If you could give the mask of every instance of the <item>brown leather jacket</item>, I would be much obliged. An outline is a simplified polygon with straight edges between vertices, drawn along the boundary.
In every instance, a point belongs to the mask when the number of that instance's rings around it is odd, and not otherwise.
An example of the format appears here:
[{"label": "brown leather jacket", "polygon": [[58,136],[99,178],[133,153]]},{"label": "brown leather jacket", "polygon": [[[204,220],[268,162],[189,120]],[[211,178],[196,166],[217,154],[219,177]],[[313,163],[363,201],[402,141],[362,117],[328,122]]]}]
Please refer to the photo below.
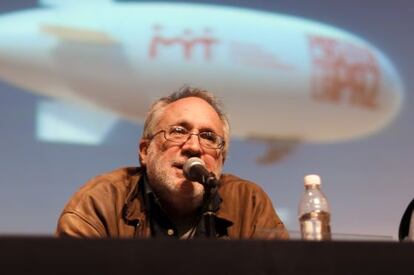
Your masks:
[{"label": "brown leather jacket", "polygon": [[[143,197],[137,188],[142,168],[129,168],[123,168],[95,177],[82,187],[70,200],[65,207],[59,219],[56,232],[57,236],[87,237],[92,238],[149,238],[151,234],[149,224],[144,211]],[[228,221],[230,225],[227,229],[228,239],[264,238],[287,239],[288,234],[283,224],[277,215],[268,196],[257,185],[232,175],[221,175],[218,192],[223,200],[216,214],[217,217]]]}]

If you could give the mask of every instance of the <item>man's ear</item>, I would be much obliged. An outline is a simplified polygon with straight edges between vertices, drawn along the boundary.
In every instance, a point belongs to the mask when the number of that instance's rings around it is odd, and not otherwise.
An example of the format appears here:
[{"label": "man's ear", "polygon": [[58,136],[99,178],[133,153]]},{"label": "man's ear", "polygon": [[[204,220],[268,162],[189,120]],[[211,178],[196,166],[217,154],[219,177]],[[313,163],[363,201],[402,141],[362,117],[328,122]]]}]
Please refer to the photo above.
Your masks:
[{"label": "man's ear", "polygon": [[139,159],[141,166],[146,166],[148,152],[149,140],[145,139],[141,139],[139,143]]}]

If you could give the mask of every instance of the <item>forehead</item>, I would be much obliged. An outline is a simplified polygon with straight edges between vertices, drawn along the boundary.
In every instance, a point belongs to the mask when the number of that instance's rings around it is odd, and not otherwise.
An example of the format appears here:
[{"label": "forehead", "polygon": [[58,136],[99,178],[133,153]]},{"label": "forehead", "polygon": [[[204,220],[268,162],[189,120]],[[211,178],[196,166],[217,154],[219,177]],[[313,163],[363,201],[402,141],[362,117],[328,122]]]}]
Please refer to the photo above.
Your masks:
[{"label": "forehead", "polygon": [[161,114],[159,118],[158,125],[163,128],[175,125],[185,125],[191,129],[206,130],[213,130],[219,134],[223,134],[223,123],[213,107],[203,99],[195,97],[188,97],[176,101],[166,106]]}]

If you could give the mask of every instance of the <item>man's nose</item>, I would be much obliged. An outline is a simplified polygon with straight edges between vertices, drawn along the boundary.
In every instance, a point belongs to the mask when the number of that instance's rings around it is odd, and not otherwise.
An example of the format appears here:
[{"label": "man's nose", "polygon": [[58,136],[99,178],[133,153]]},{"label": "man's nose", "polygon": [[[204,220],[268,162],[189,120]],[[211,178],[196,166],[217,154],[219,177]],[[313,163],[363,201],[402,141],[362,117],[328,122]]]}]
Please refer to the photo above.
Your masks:
[{"label": "man's nose", "polygon": [[183,144],[182,149],[183,153],[187,154],[190,156],[200,156],[202,149],[200,144],[199,139],[197,134],[191,134],[186,142]]}]

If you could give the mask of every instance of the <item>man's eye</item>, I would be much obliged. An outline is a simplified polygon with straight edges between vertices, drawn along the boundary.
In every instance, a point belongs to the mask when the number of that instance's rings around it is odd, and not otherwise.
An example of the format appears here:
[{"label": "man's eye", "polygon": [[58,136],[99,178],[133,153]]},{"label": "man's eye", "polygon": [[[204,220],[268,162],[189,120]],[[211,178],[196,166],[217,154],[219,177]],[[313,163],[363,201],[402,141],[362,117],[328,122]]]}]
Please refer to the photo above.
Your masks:
[{"label": "man's eye", "polygon": [[200,137],[203,139],[214,142],[216,142],[217,138],[217,135],[215,133],[211,132],[202,132],[201,134],[200,132]]},{"label": "man's eye", "polygon": [[172,135],[185,135],[189,132],[183,127],[177,126],[176,127],[172,127],[169,132]]}]

